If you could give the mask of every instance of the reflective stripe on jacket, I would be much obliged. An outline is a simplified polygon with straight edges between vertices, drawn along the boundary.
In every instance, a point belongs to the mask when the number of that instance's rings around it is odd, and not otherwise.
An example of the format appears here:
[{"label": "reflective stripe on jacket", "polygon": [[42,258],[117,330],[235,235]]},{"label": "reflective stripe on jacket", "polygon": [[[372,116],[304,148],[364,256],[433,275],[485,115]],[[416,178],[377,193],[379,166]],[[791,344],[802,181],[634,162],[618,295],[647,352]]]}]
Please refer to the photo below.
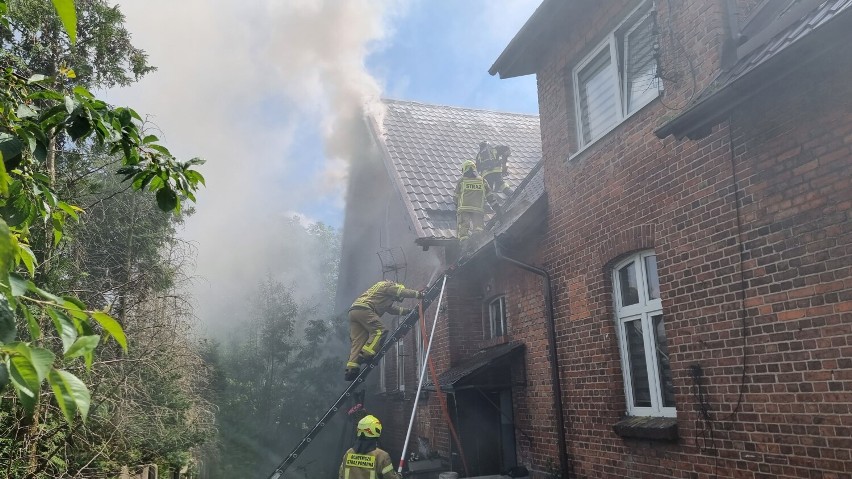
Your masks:
[{"label": "reflective stripe on jacket", "polygon": [[356,454],[351,447],[345,454],[339,470],[339,479],[399,479],[399,477],[393,468],[389,454],[383,450],[378,448],[370,452],[363,454]]},{"label": "reflective stripe on jacket", "polygon": [[456,208],[457,212],[483,212],[486,196],[490,190],[483,178],[477,177],[474,178],[462,177],[457,184],[456,191]]},{"label": "reflective stripe on jacket", "polygon": [[403,309],[392,304],[396,301],[400,301],[406,298],[416,298],[419,293],[415,290],[406,289],[404,285],[388,281],[381,281],[375,284],[356,299],[352,306],[370,309],[374,311],[379,317],[387,312],[391,312],[395,314],[401,314]]}]

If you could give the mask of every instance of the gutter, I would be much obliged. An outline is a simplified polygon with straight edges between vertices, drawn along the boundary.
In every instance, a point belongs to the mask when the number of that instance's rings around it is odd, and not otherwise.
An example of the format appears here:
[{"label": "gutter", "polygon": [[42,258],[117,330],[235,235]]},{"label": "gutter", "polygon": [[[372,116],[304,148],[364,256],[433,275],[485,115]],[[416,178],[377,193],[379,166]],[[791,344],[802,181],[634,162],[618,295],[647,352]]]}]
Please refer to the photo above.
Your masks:
[{"label": "gutter", "polygon": [[561,391],[562,391],[556,348],[556,336],[551,283],[550,275],[547,271],[506,256],[502,253],[497,236],[494,240],[496,256],[522,269],[542,277],[545,308],[545,317],[547,325],[549,354],[548,358],[550,363],[553,404],[557,421],[557,434],[560,470],[560,477],[564,479],[570,477],[569,460],[565,435],[564,409]]}]

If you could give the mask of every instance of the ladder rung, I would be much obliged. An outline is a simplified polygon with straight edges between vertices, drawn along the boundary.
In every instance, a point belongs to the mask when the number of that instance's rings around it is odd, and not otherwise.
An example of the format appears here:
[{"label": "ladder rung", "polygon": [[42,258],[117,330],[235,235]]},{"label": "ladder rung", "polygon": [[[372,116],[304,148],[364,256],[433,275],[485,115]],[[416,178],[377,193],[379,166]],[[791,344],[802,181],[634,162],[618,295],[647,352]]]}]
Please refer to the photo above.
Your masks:
[{"label": "ladder rung", "polygon": [[[401,321],[396,329],[379,349],[367,365],[342,393],[320,420],[294,449],[279,465],[269,478],[274,479],[280,478],[287,469],[310,444],[312,440],[325,426],[334,414],[339,410],[340,404],[354,392],[364,381],[367,376],[375,367],[390,348],[396,341],[407,333],[419,318],[418,310],[414,309]],[[423,311],[427,309],[436,298],[440,292],[441,279],[450,272],[455,270],[468,258],[463,258],[460,262],[450,268],[430,285],[424,294],[423,300]]]}]

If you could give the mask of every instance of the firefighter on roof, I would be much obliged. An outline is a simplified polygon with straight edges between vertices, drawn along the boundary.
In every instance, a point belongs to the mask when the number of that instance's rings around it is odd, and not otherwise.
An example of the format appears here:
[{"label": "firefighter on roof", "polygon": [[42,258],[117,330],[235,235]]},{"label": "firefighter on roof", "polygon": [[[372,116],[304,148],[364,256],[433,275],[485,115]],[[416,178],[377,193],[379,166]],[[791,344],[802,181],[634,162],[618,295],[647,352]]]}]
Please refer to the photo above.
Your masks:
[{"label": "firefighter on roof", "polygon": [[478,176],[476,172],[476,164],[469,160],[462,163],[462,175],[457,184],[455,191],[457,218],[457,234],[459,241],[465,242],[471,235],[482,231],[484,226],[484,209],[486,197],[490,193],[490,189],[484,179]]},{"label": "firefighter on roof", "polygon": [[340,466],[338,479],[400,479],[400,477],[394,470],[389,454],[378,447],[378,440],[381,435],[382,429],[381,423],[375,416],[369,415],[360,420],[357,425],[356,440],[354,446],[347,451]]},{"label": "firefighter on roof", "polygon": [[479,173],[488,184],[493,192],[505,195],[507,197],[512,194],[512,189],[505,183],[504,178],[508,170],[507,161],[511,153],[510,147],[502,145],[492,146],[486,141],[482,141],[479,146],[479,152],[476,158],[476,166]]},{"label": "firefighter on roof", "polygon": [[407,289],[403,285],[389,281],[379,281],[356,299],[349,310],[351,350],[345,373],[345,379],[350,382],[357,377],[361,363],[368,361],[375,355],[385,330],[380,317],[387,312],[399,315],[408,315],[412,310],[394,305],[394,302],[401,301],[405,298],[419,298],[423,296],[419,291]]}]

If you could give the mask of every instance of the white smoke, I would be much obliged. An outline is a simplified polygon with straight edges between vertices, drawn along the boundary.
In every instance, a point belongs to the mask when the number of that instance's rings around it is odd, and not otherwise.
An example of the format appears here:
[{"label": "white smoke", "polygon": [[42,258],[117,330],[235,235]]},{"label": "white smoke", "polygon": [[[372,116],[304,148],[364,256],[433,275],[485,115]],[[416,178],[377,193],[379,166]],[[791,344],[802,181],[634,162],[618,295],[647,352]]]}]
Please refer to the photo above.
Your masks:
[{"label": "white smoke", "polygon": [[[200,195],[196,214],[188,220],[185,236],[198,245],[198,274],[205,279],[194,291],[202,318],[221,316],[266,274],[278,275],[285,266],[268,261],[290,238],[281,236],[281,225],[290,210],[306,211],[320,203],[342,205],[347,167],[364,141],[363,117],[365,110],[381,116],[380,83],[365,70],[365,57],[389,37],[388,20],[403,9],[399,0],[257,0],[233,3],[224,0],[118,0],[135,44],[146,50],[158,70],[129,88],[106,92],[108,102],[129,105],[150,117],[165,134],[164,142],[180,159],[198,155],[209,161],[202,168],[208,186]],[[293,270],[310,270],[312,258],[285,258],[286,262],[301,261]],[[317,135],[324,145],[312,147],[305,135]],[[299,285],[312,293],[312,281],[302,278]]]}]

